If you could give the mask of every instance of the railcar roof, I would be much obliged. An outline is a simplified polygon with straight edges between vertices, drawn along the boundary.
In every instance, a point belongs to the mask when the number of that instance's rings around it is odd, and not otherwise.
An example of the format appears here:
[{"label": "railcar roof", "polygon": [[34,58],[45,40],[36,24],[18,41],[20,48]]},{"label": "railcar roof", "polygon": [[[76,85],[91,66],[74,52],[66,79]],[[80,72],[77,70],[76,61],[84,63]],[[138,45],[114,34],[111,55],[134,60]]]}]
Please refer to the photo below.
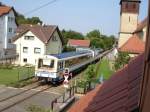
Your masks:
[{"label": "railcar roof", "polygon": [[54,54],[51,56],[57,57],[55,58],[62,59],[72,57],[85,54],[87,53],[91,53],[88,51],[83,51],[81,52],[69,52],[58,54]]}]

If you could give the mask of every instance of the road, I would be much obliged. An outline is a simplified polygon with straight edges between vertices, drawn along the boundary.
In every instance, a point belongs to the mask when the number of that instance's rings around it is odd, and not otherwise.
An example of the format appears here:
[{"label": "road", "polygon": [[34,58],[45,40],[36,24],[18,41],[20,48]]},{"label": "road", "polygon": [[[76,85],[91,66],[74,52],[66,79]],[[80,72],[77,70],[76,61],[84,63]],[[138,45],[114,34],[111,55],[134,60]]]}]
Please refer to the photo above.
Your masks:
[{"label": "road", "polygon": [[[51,104],[51,103],[55,98],[60,96],[65,90],[62,85],[61,85],[57,87],[50,87],[50,88],[45,90],[44,92],[40,92],[43,88],[47,88],[47,85],[43,86],[40,86],[37,88],[29,90],[29,88],[28,87],[22,88],[21,89],[8,87],[2,86],[0,88],[0,111],[3,112],[27,112],[26,110],[29,106],[34,105],[36,105],[47,109],[50,108]],[[9,108],[5,109],[7,106],[11,106]],[[22,101],[23,98],[28,98],[26,99]],[[19,93],[23,93],[21,94],[19,96]],[[15,97],[14,95],[18,94]],[[15,103],[17,104],[13,105]],[[13,95],[14,97],[12,97]],[[19,102],[17,103],[15,102]],[[27,92],[24,92],[25,91]],[[33,97],[30,97],[31,96]],[[5,100],[6,99],[8,100]]]}]

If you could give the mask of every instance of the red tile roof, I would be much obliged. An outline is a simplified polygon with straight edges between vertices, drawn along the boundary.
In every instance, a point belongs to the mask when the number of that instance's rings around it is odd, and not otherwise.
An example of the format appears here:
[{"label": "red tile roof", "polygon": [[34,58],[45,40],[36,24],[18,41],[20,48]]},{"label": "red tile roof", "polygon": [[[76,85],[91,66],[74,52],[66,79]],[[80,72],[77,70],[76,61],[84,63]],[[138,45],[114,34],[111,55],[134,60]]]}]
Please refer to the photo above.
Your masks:
[{"label": "red tile roof", "polygon": [[17,35],[14,37],[13,36],[13,41],[15,41],[19,38],[24,34],[29,31],[30,31],[39,38],[42,42],[46,44],[47,42],[48,44],[48,42],[51,38],[54,32],[57,30],[59,34],[62,41],[63,43],[63,39],[59,30],[57,26],[53,25],[47,25],[43,26],[39,25],[32,25],[26,24],[28,25],[21,25],[17,28],[16,32],[19,34]]},{"label": "red tile roof", "polygon": [[11,9],[12,11],[12,8],[4,5],[3,5],[1,6],[0,7],[0,16],[1,16],[10,12]]},{"label": "red tile roof", "polygon": [[137,35],[135,35],[129,39],[123,46],[119,48],[119,51],[131,53],[138,54],[143,53],[145,49],[145,45],[143,41],[141,40],[140,39]]},{"label": "red tile roof", "polygon": [[85,47],[89,47],[90,45],[90,40],[81,40],[69,39],[68,44],[70,46],[74,46]]},{"label": "red tile roof", "polygon": [[140,91],[140,85],[142,76],[143,68],[144,56],[143,54],[130,61],[129,64],[119,71],[115,73],[112,77],[101,85],[96,88],[83,97],[70,108],[68,112],[130,112],[137,108],[138,107]]},{"label": "red tile roof", "polygon": [[146,17],[143,21],[138,24],[137,28],[134,32],[134,33],[141,32],[147,25],[147,19]]}]

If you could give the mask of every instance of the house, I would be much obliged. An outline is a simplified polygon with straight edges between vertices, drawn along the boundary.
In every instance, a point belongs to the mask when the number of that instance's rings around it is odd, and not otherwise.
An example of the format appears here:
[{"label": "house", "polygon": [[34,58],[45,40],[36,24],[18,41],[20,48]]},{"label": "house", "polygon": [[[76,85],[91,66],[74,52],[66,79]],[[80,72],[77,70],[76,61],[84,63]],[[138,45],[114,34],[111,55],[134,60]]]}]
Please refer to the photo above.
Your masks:
[{"label": "house", "polygon": [[15,50],[15,45],[11,43],[11,40],[13,36],[14,38],[16,31],[17,26],[16,19],[16,12],[13,7],[11,7],[4,5],[0,2],[0,58],[4,58],[9,57],[11,58],[14,54],[14,57],[16,53]]},{"label": "house", "polygon": [[28,64],[35,65],[38,59],[39,58],[44,56],[42,55],[53,54],[57,54],[62,52],[63,43],[63,39],[58,27],[59,26],[47,25],[42,26],[40,25],[22,25],[17,28],[17,34],[14,38],[13,36],[13,42],[16,46],[17,54],[18,52],[19,56],[16,61],[16,64],[23,65]]},{"label": "house", "polygon": [[90,40],[81,40],[73,39],[69,39],[67,45],[67,46],[71,47],[80,48],[89,48],[90,46]]},{"label": "house", "polygon": [[143,39],[144,43],[146,40],[146,36],[147,24],[147,19],[149,18],[145,18],[144,20],[139,23],[136,29],[133,34],[135,34],[139,36],[142,41]]}]

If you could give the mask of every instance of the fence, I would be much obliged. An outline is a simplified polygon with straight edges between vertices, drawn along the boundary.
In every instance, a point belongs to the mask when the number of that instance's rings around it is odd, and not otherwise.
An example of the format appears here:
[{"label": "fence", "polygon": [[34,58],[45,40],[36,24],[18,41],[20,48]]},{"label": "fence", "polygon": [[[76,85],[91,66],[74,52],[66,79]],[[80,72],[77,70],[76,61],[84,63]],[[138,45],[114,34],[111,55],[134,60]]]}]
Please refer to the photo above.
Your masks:
[{"label": "fence", "polygon": [[59,112],[61,110],[62,106],[63,105],[69,103],[68,99],[69,100],[71,101],[72,99],[73,97],[74,99],[75,93],[78,94],[85,94],[91,90],[91,89],[95,88],[96,84],[95,86],[95,83],[92,83],[90,82],[88,83],[83,87],[75,86],[69,88],[71,89],[66,90],[66,92],[62,95],[59,97],[55,99],[51,102],[51,107],[52,111],[57,112]]},{"label": "fence", "polygon": [[21,81],[29,79],[33,77],[35,72],[34,69],[35,68],[30,66],[26,66],[24,67],[19,67],[18,70],[18,81]]},{"label": "fence", "polygon": [[70,89],[66,90],[66,92],[61,96],[55,99],[51,102],[51,107],[52,111],[57,112],[61,110],[62,109],[62,105],[68,102],[68,100],[74,97],[75,91],[75,87],[71,87]]}]

